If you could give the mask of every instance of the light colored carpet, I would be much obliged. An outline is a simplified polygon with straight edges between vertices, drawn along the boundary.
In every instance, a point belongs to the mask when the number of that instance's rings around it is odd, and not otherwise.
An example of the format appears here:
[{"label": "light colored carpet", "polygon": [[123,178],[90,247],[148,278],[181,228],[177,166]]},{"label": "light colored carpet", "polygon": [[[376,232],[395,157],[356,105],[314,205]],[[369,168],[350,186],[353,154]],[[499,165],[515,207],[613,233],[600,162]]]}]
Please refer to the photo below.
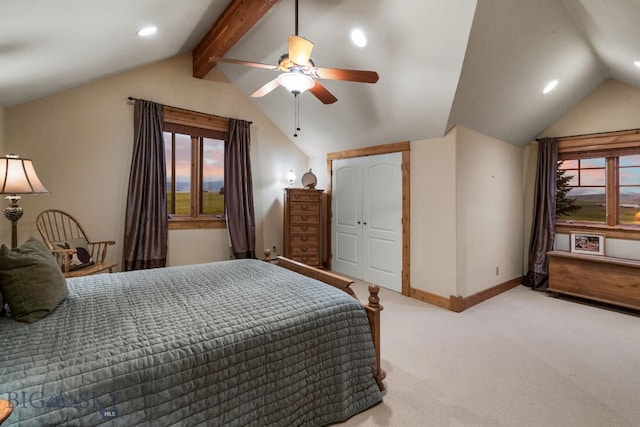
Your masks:
[{"label": "light colored carpet", "polygon": [[[640,317],[557,298],[520,286],[460,313],[454,313],[381,288],[380,294],[382,306],[382,365],[387,374],[383,402],[340,425],[347,426],[634,426],[640,426]],[[352,286],[362,301],[369,295],[365,284],[357,282]]]}]

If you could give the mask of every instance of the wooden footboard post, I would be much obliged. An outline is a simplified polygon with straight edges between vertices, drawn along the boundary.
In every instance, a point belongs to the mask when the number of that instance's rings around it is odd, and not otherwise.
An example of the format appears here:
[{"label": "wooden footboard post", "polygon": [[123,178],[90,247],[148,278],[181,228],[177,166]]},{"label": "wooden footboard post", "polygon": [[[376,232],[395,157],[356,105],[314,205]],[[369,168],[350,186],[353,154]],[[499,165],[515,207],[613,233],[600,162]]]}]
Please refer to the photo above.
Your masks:
[{"label": "wooden footboard post", "polygon": [[380,288],[376,285],[369,285],[368,289],[370,294],[368,300],[368,302],[365,307],[369,322],[376,355],[376,381],[381,391],[384,390],[384,385],[382,381],[387,375],[381,367],[381,361],[380,348],[381,344],[380,339],[380,313],[383,309],[383,306],[379,304],[379,299],[378,294]]}]

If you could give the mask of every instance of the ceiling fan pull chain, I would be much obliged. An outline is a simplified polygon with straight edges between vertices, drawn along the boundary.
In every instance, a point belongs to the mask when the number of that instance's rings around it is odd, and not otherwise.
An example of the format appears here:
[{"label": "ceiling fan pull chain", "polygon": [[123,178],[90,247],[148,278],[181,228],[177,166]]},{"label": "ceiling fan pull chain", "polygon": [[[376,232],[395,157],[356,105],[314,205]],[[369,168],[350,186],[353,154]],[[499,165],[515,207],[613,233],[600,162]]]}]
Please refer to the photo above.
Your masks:
[{"label": "ceiling fan pull chain", "polygon": [[300,131],[299,122],[299,102],[298,93],[294,93],[294,98],[295,100],[294,111],[295,131],[293,135],[295,137],[299,136],[298,135],[298,131]]}]

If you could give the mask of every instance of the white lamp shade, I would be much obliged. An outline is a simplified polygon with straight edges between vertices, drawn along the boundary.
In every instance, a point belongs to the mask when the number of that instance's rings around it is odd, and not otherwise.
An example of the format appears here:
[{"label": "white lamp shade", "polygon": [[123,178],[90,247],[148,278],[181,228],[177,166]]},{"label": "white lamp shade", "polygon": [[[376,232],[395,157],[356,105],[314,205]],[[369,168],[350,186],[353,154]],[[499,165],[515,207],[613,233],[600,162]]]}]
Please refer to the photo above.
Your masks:
[{"label": "white lamp shade", "polygon": [[313,79],[309,76],[298,72],[289,72],[280,74],[277,79],[278,83],[283,86],[292,93],[296,94],[300,94],[313,87],[315,83]]},{"label": "white lamp shade", "polygon": [[9,155],[0,159],[0,194],[48,194],[49,192],[41,182],[36,173],[30,159],[24,159],[14,155]]}]

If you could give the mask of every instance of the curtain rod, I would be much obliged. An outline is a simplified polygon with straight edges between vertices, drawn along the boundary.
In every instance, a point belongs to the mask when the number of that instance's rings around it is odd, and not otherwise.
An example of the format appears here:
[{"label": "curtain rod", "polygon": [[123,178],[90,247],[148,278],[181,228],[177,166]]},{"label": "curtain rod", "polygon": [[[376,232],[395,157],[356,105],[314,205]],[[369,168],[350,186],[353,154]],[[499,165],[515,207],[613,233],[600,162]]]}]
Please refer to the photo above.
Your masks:
[{"label": "curtain rod", "polygon": [[[225,119],[229,119],[226,117],[220,116],[212,114],[204,113],[193,110],[170,106],[166,106],[168,107],[184,111],[189,112],[200,114],[206,114],[210,116],[212,116],[219,117]],[[133,104],[138,98],[133,97],[129,96],[127,99],[129,104]],[[251,125],[252,124],[253,124],[252,120],[247,122]]]},{"label": "curtain rod", "polygon": [[[589,137],[601,135],[605,135],[610,134],[624,132],[631,132],[640,133],[640,128],[634,128],[636,129],[631,129],[621,130],[606,132],[599,132],[587,134],[582,134],[563,136],[556,137],[554,138],[563,139],[574,138]],[[546,138],[550,138],[548,137],[545,137],[541,138],[536,138],[535,141],[539,142],[540,140]]]}]

